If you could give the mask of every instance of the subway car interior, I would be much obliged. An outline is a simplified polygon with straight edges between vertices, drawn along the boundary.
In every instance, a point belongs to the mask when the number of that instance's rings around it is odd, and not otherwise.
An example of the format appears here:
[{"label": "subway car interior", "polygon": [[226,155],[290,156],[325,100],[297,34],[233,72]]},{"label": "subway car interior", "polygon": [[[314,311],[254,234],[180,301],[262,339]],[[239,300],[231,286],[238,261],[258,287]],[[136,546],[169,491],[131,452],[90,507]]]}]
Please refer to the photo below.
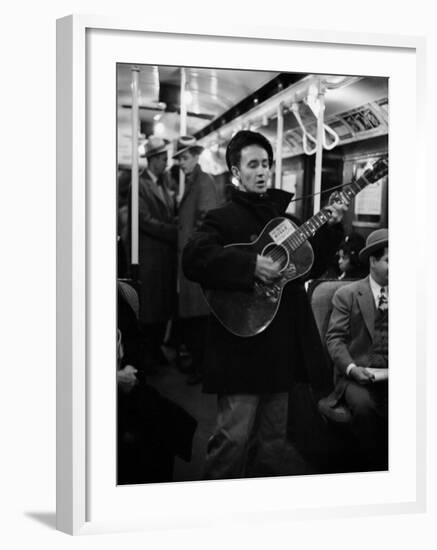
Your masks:
[{"label": "subway car interior", "polygon": [[[366,182],[349,196],[341,224],[343,233],[342,243],[348,242],[350,255],[357,257],[371,233],[388,227],[388,170],[374,175],[376,165],[388,156],[389,116],[389,79],[367,75],[329,75],[208,68],[117,64],[117,294],[117,370],[118,484],[203,480],[209,442],[217,421],[217,394],[204,392],[203,366],[193,371],[196,352],[185,338],[181,274],[181,234],[185,234],[182,208],[190,181],[190,174],[182,169],[181,144],[195,144],[199,165],[215,185],[217,209],[227,204],[237,183],[225,160],[230,139],[243,129],[261,134],[271,143],[274,158],[268,187],[289,192],[291,200],[285,214],[300,224],[322,212],[336,194],[355,182]],[[326,415],[326,392],[310,374],[293,381],[288,390],[287,438],[279,469],[267,475],[341,474],[369,470],[351,427],[351,412],[341,403]],[[336,250],[327,260],[322,273],[313,278],[302,277],[323,352],[323,368],[332,388],[335,384],[335,370],[325,342],[334,292],[344,284],[368,275],[368,267],[354,263],[356,271],[343,272],[344,251]],[[141,190],[153,153],[152,145],[162,143],[165,149],[163,174],[152,178],[167,203],[166,219],[149,207]],[[163,223],[172,225],[172,259],[158,268],[163,249],[153,231],[159,232]],[[148,314],[156,306],[155,301],[160,293],[167,312],[155,323]],[[158,340],[158,354],[150,354],[146,343]],[[197,231],[202,220],[198,219],[191,230]],[[199,329],[198,340],[208,341]],[[145,224],[153,229],[144,237]],[[387,469],[387,460],[375,469]]]}]

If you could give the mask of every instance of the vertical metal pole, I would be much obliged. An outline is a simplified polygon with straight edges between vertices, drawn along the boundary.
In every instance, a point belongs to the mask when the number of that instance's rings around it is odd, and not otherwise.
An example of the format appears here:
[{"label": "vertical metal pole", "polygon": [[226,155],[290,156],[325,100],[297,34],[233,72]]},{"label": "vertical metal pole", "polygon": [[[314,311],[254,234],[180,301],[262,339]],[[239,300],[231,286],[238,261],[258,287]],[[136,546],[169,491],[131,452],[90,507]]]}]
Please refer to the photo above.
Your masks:
[{"label": "vertical metal pole", "polygon": [[[180,136],[186,135],[187,131],[187,115],[186,96],[185,92],[186,88],[186,75],[185,68],[181,68],[180,98]],[[180,202],[184,194],[185,188],[185,174],[180,170],[179,185],[179,190],[177,198],[178,205]]]},{"label": "vertical metal pole", "polygon": [[[183,136],[187,134],[187,115],[186,96],[185,92],[186,88],[186,71],[182,66],[181,71],[180,94],[180,135]],[[176,199],[178,207],[184,195],[185,187],[185,175],[180,169],[179,174],[179,188]],[[178,274],[176,282],[176,290],[178,297],[180,296],[180,266],[179,253],[178,255]],[[176,360],[178,367],[181,363],[180,346],[180,341],[178,336]],[[179,318],[179,299],[177,301],[177,307],[176,318]],[[178,250],[179,252],[180,242],[179,240],[180,236],[178,233]],[[166,328],[170,331],[169,327]]]},{"label": "vertical metal pole", "polygon": [[[138,150],[139,121],[138,94],[139,68],[133,68],[131,72],[132,80],[131,84],[132,100],[132,156],[131,179],[131,257],[132,271],[138,270],[139,256],[139,211],[138,207],[139,197],[139,173]],[[136,279],[136,273],[131,273],[132,277]]]},{"label": "vertical metal pole", "polygon": [[180,129],[181,135],[186,135],[187,127],[187,116],[186,93],[186,72],[185,68],[181,68],[181,73],[180,96]]},{"label": "vertical metal pole", "polygon": [[325,103],[324,90],[319,89],[318,99],[319,101],[319,109],[317,123],[317,140],[315,173],[314,186],[313,191],[314,195],[313,206],[313,211],[315,215],[320,209],[321,195],[320,197],[321,186],[322,168],[323,146],[324,120]]},{"label": "vertical metal pole", "polygon": [[275,188],[282,189],[282,153],[284,121],[283,116],[283,106],[281,102],[277,109],[277,130],[276,151],[275,174]]}]

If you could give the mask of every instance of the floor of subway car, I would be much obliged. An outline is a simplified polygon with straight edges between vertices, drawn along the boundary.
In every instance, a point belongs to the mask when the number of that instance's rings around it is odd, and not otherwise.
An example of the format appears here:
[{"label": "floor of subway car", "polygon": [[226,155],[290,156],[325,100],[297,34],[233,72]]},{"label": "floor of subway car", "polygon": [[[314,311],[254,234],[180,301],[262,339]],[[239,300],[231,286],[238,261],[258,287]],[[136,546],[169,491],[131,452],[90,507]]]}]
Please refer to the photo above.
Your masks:
[{"label": "floor of subway car", "polygon": [[[190,463],[176,457],[174,469],[174,481],[190,481],[202,479],[207,442],[213,430],[216,416],[216,396],[202,393],[201,384],[191,385],[187,384],[187,375],[182,373],[177,367],[171,350],[165,349],[166,354],[170,360],[170,365],[160,366],[157,373],[147,377],[147,382],[165,396],[181,406],[197,420],[198,424],[193,438],[192,457]],[[287,441],[286,451],[281,471],[281,475],[299,475],[319,473],[310,462],[302,456],[291,442]]]}]

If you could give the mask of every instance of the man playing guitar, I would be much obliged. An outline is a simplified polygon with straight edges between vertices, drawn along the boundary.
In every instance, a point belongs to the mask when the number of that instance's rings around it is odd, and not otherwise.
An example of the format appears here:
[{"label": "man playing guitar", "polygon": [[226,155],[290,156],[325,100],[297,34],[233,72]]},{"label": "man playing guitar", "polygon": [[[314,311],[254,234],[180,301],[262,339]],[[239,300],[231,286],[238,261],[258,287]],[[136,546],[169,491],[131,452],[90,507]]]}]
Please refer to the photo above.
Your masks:
[{"label": "man playing guitar", "polygon": [[[210,315],[205,362],[204,392],[217,394],[218,402],[217,424],[208,445],[204,479],[217,479],[261,476],[285,473],[283,469],[284,446],[286,438],[288,411],[288,393],[294,382],[306,380],[322,383],[321,392],[328,383],[324,369],[322,347],[301,276],[285,285],[277,302],[275,313],[271,320],[252,335],[239,335],[225,326],[216,315]],[[234,243],[249,243],[256,240],[267,223],[275,218],[284,216],[292,195],[284,191],[270,188],[271,170],[273,162],[273,147],[262,134],[249,131],[240,131],[232,138],[227,147],[226,158],[229,170],[238,185],[233,191],[231,200],[222,207],[208,212],[201,226],[183,250],[183,268],[187,278],[200,283],[204,289],[224,293],[238,291],[243,299],[261,288],[265,289],[266,302],[273,299],[268,285],[273,285],[281,276],[283,265],[273,257],[240,247],[228,246]],[[309,240],[314,251],[312,267],[305,276],[312,279],[323,272],[342,239],[344,233],[340,223],[349,203],[348,196],[342,196],[342,203],[335,202],[325,209],[326,222]]]}]

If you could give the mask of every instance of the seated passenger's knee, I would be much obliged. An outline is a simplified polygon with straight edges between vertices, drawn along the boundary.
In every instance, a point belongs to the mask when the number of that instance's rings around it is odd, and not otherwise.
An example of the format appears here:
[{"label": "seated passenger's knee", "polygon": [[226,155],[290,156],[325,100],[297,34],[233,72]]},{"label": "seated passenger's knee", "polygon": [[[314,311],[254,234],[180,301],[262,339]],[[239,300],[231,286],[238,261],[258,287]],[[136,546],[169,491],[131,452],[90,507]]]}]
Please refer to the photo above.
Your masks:
[{"label": "seated passenger's knee", "polygon": [[367,399],[360,400],[355,403],[353,410],[353,414],[356,416],[368,416],[374,414],[376,411],[374,402],[370,399],[366,398]]},{"label": "seated passenger's knee", "polygon": [[375,402],[370,393],[365,387],[361,387],[354,384],[354,386],[347,388],[345,397],[348,405],[354,417],[364,417],[372,415],[376,412],[376,407]]}]

